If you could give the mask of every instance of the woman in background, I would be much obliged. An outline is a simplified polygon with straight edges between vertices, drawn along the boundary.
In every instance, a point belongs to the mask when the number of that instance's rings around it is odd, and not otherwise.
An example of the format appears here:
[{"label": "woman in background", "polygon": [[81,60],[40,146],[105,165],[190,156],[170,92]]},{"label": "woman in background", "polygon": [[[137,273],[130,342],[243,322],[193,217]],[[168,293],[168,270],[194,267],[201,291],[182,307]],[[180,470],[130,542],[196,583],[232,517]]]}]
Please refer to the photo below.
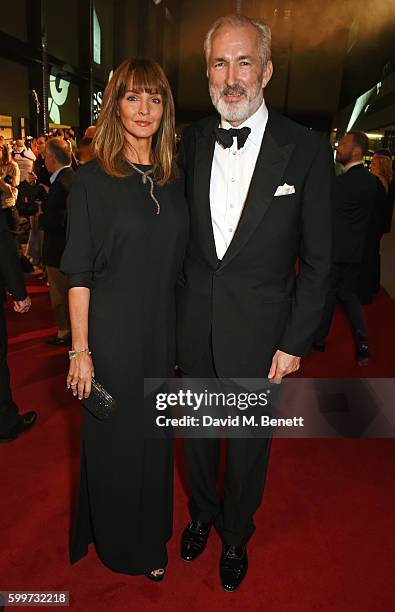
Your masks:
[{"label": "woman in background", "polygon": [[131,59],[120,64],[107,86],[93,142],[95,159],[79,168],[69,199],[68,239],[61,266],[70,281],[69,299],[73,346],[67,383],[79,400],[89,396],[93,373],[101,385],[114,397],[117,406],[114,414],[107,420],[99,421],[87,411],[83,413],[80,492],[71,548],[71,561],[75,562],[87,553],[88,543],[94,542],[101,561],[113,570],[127,574],[143,574],[155,582],[163,578],[167,561],[166,543],[172,532],[172,482],[173,470],[171,440],[144,437],[144,378],[169,376],[173,374],[175,363],[175,283],[183,262],[188,230],[187,210],[181,182],[177,180],[174,153],[175,136],[173,99],[168,81],[161,67],[151,59]]},{"label": "woman in background", "polygon": [[39,227],[38,219],[42,211],[41,207],[42,201],[46,196],[43,186],[50,187],[50,174],[45,164],[45,155],[46,143],[48,139],[48,135],[42,134],[36,139],[37,155],[33,166],[33,170],[29,176],[29,182],[32,187],[30,193],[34,193],[34,201],[29,204],[38,206],[37,213],[29,215],[30,225],[31,229],[29,235],[26,255],[30,258],[33,265],[36,266],[42,265],[42,254],[43,232]]},{"label": "woman in background", "polygon": [[392,158],[391,156],[379,154],[375,153],[373,156],[370,169],[371,173],[377,176],[383,185],[387,194],[387,198],[386,200],[387,204],[383,221],[383,233],[387,233],[391,232],[395,192],[393,179]]},{"label": "woman in background", "polygon": [[5,210],[9,229],[13,232],[17,231],[19,223],[19,216],[16,205],[18,193],[18,186],[20,182],[20,172],[18,164],[12,158],[11,151],[6,143],[3,139],[0,143],[0,207]]},{"label": "woman in background", "polygon": [[372,211],[360,274],[358,281],[358,295],[361,302],[364,305],[372,303],[380,288],[381,264],[380,247],[381,239],[384,233],[391,231],[392,216],[393,210],[393,194],[389,192],[392,179],[392,159],[386,156],[375,154],[372,159],[370,168],[370,172],[378,178],[378,195],[376,199],[375,205]]}]

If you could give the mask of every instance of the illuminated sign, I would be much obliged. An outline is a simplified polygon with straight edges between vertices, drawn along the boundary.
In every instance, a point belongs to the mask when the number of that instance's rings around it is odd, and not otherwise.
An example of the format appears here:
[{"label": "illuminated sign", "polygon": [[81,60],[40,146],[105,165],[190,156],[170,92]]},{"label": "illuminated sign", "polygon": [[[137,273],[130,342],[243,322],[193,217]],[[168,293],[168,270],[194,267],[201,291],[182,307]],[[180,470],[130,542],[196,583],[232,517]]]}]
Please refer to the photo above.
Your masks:
[{"label": "illuminated sign", "polygon": [[[103,93],[101,90],[97,90],[97,91],[93,93],[92,100],[93,123],[94,122],[96,122],[99,116],[102,104],[103,97]],[[113,70],[111,70],[108,76],[108,80],[109,82],[113,75]]]},{"label": "illuminated sign", "polygon": [[353,127],[357,121],[362,112],[366,113],[370,106],[370,102],[372,101],[372,97],[374,93],[379,97],[382,86],[382,82],[380,81],[373,87],[366,92],[359,96],[356,101],[347,127],[346,132],[349,132]]},{"label": "illuminated sign", "polygon": [[99,116],[101,108],[102,102],[102,98],[103,94],[102,91],[97,91],[93,93],[92,101],[93,99],[93,106],[92,110],[93,114],[93,122],[95,123],[97,120]]},{"label": "illuminated sign", "polygon": [[96,64],[101,64],[101,30],[99,20],[95,8],[93,10],[93,59]]},{"label": "illuminated sign", "polygon": [[51,71],[49,83],[50,95],[48,98],[48,111],[50,120],[54,123],[61,124],[60,108],[65,104],[69,92],[70,82],[63,78],[63,73],[58,69],[54,67]]}]

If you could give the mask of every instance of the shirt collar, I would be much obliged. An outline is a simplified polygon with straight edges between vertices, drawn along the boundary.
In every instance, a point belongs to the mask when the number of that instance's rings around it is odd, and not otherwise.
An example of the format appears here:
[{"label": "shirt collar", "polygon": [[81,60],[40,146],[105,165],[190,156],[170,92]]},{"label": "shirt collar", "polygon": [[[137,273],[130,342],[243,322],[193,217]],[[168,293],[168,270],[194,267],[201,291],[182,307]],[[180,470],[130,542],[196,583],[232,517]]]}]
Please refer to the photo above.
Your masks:
[{"label": "shirt collar", "polygon": [[[237,127],[237,129],[241,129],[243,127],[248,127],[251,129],[251,133],[249,134],[248,138],[255,146],[260,146],[262,141],[268,119],[268,110],[264,98],[262,103],[255,113],[247,119],[247,120]],[[221,127],[225,129],[229,129],[233,127],[230,123],[222,119],[221,120]]]},{"label": "shirt collar", "polygon": [[344,172],[346,172],[351,168],[358,165],[362,165],[364,164],[363,160],[359,160],[359,161],[349,163],[344,166]]},{"label": "shirt collar", "polygon": [[60,172],[65,168],[71,167],[69,166],[71,165],[67,165],[60,168],[53,173],[51,175],[49,179],[51,184],[53,184]]}]

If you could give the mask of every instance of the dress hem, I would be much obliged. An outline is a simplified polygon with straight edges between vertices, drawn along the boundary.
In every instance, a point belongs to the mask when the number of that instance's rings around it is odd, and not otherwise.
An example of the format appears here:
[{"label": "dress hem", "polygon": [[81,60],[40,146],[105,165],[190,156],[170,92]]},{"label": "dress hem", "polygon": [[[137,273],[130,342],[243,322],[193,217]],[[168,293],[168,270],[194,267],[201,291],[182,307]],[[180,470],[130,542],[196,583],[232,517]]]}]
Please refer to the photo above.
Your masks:
[{"label": "dress hem", "polygon": [[[166,568],[168,563],[168,559],[163,563],[159,562],[146,569],[140,569],[136,570],[132,569],[117,569],[109,563],[104,560],[100,554],[95,544],[93,542],[88,545],[92,545],[95,551],[97,556],[103,565],[109,569],[113,572],[128,575],[135,576],[144,575],[155,569],[162,568]],[[87,546],[86,551],[77,555],[70,555],[69,559],[70,565],[74,565],[87,556],[89,551]],[[167,539],[165,545],[168,541]]]}]

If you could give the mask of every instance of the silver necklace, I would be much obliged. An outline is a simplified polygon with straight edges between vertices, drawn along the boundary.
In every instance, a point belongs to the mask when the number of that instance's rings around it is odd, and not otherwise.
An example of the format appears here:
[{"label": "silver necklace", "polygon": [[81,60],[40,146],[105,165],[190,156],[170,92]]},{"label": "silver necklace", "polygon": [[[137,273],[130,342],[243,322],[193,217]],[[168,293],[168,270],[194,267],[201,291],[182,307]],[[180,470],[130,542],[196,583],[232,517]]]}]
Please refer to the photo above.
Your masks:
[{"label": "silver necklace", "polygon": [[158,201],[153,192],[154,188],[154,181],[150,175],[153,173],[153,169],[150,169],[144,172],[140,168],[136,167],[133,163],[127,160],[129,165],[139,174],[141,175],[142,184],[146,185],[147,179],[150,184],[150,195],[151,199],[155,202],[157,209],[157,216],[160,212],[160,205]]}]

